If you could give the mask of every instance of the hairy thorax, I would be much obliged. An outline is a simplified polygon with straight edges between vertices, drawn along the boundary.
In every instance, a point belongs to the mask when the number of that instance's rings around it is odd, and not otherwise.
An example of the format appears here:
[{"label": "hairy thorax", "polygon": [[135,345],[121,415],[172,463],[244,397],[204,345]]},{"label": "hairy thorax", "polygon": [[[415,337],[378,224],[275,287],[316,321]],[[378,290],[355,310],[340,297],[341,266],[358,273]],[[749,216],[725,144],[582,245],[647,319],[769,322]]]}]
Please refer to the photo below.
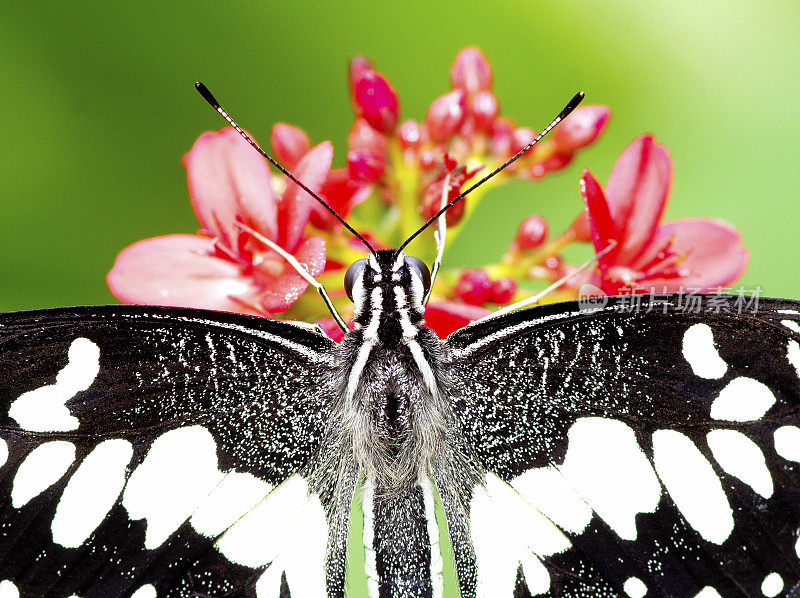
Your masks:
[{"label": "hairy thorax", "polygon": [[400,338],[381,338],[371,347],[370,358],[358,372],[359,384],[348,386],[347,382],[357,368],[358,354],[343,344],[342,351],[352,357],[338,389],[338,397],[329,429],[339,446],[345,449],[341,454],[342,458],[356,464],[363,479],[371,482],[376,490],[376,497],[390,497],[411,487],[420,479],[429,476],[433,458],[447,454],[449,446],[447,430],[452,428],[452,415],[444,398],[448,384],[436,364],[441,358],[439,340],[428,329],[422,329],[413,342],[434,365],[435,378],[426,380],[408,343]]}]

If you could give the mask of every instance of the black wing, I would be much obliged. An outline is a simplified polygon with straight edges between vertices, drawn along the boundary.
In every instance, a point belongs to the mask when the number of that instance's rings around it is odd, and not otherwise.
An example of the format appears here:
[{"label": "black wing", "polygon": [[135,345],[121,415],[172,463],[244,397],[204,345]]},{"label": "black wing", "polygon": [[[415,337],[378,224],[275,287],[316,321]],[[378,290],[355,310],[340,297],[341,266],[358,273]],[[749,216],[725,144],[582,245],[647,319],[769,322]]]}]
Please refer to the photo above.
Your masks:
[{"label": "black wing", "polygon": [[638,306],[628,298],[612,298],[605,307],[586,310],[574,302],[540,307],[481,322],[456,332],[447,340],[455,389],[454,405],[468,448],[484,470],[481,484],[462,490],[463,513],[450,516],[451,536],[471,539],[471,546],[455,546],[463,595],[522,596],[796,596],[800,588],[800,302],[763,299],[745,306],[738,297],[673,297],[642,298]]},{"label": "black wing", "polygon": [[293,325],[230,314],[141,307],[84,307],[0,315],[0,578],[26,596],[196,596],[219,595],[324,596],[326,547],[332,506],[309,490],[306,467],[317,450],[326,417],[327,401],[321,381],[333,343],[327,337]]}]

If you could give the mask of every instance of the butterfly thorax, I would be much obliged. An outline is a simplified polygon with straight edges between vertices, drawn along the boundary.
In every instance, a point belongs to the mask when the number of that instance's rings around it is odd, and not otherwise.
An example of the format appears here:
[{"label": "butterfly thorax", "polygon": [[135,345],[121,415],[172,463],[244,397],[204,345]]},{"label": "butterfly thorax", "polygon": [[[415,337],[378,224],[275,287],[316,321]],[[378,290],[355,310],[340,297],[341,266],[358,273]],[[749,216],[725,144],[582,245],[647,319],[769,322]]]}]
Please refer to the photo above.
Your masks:
[{"label": "butterfly thorax", "polygon": [[452,416],[442,396],[447,383],[439,365],[442,360],[442,345],[434,333],[423,325],[424,283],[401,253],[397,258],[392,252],[378,252],[377,256],[371,257],[353,285],[353,297],[355,304],[355,330],[347,335],[341,346],[343,369],[340,373],[339,398],[332,426],[342,445],[350,449],[364,479],[373,482],[378,490],[391,495],[413,485],[422,476],[428,476],[432,456],[446,453],[447,422],[452,421]]}]

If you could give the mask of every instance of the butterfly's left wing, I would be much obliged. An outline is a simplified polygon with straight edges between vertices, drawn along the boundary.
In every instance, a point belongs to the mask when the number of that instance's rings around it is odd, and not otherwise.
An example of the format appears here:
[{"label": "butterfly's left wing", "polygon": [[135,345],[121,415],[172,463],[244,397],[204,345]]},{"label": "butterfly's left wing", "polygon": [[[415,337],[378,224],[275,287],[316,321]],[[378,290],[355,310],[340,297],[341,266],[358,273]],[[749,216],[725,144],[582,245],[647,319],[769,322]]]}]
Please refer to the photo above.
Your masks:
[{"label": "butterfly's left wing", "polygon": [[686,305],[685,297],[668,296],[634,302],[613,297],[606,307],[582,311],[575,302],[527,310],[467,327],[448,337],[455,408],[466,443],[465,451],[478,463],[482,480],[470,488],[454,479],[456,492],[443,491],[463,596],[668,596],[685,597],[798,595],[800,583],[800,303],[761,299],[755,312],[743,308],[737,297],[708,296]]},{"label": "butterfly's left wing", "polygon": [[[309,489],[308,465],[317,451],[327,413],[326,360],[333,343],[327,337],[292,325],[231,314],[141,307],[84,307],[0,315],[0,579],[26,596],[166,596],[249,595],[278,596],[325,596],[325,557],[330,525],[341,526],[333,500]],[[327,563],[336,578],[343,576],[343,563]]]}]

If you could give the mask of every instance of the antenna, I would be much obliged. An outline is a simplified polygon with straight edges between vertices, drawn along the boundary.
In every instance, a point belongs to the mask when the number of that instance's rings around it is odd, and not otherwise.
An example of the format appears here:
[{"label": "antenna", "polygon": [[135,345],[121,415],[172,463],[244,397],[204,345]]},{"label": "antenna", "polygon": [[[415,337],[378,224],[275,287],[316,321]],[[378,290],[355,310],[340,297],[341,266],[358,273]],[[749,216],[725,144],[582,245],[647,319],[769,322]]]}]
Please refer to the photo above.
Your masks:
[{"label": "antenna", "polygon": [[510,165],[526,153],[550,131],[576,108],[584,98],[584,94],[582,91],[577,93],[554,119],[527,145],[501,165],[460,194],[444,206],[407,239],[406,239],[396,251],[396,256],[414,239],[429,226],[435,222],[439,217],[451,207],[457,203],[474,190]]},{"label": "antenna", "polygon": [[313,191],[262,149],[232,118],[221,106],[214,96],[202,82],[196,82],[195,87],[204,99],[257,151],[274,166],[318,202],[339,221],[342,225],[365,245],[374,256],[377,252],[366,239],[354,229],[332,208],[316,193]]}]

